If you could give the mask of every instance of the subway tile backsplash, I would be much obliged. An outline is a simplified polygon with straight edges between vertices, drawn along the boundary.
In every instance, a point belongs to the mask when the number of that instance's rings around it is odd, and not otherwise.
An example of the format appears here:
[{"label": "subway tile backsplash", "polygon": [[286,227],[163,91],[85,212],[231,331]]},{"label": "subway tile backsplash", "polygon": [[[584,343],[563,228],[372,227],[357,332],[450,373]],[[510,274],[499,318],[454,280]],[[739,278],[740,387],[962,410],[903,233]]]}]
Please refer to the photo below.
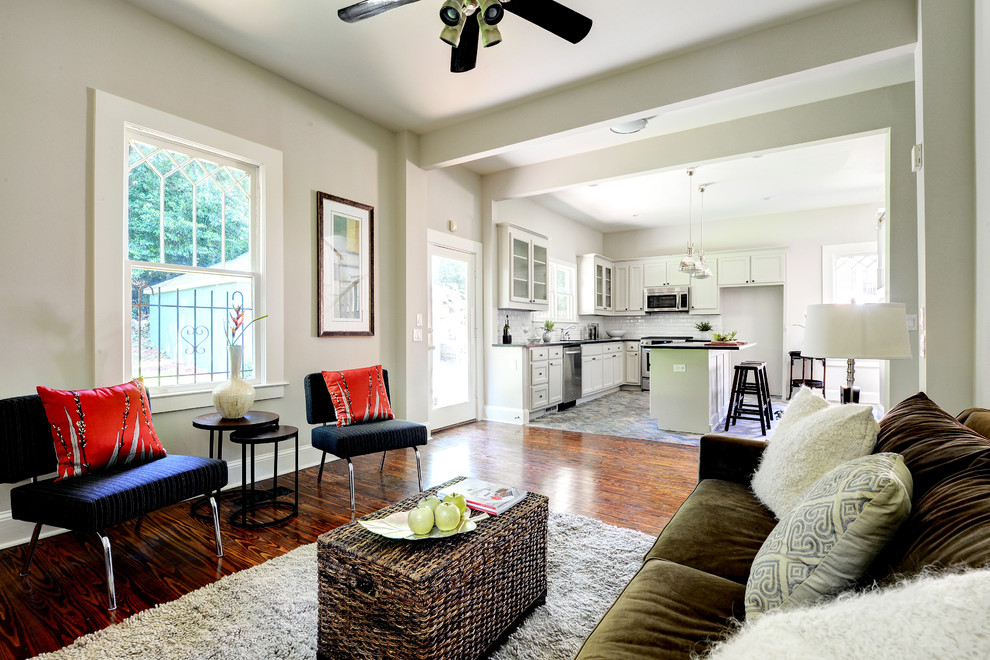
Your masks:
[{"label": "subway tile backsplash", "polygon": [[[717,332],[722,330],[722,315],[692,315],[684,313],[656,313],[652,314],[620,317],[580,316],[578,321],[570,331],[569,337],[575,339],[587,337],[588,323],[598,323],[600,336],[605,339],[607,330],[627,330],[626,338],[635,339],[645,336],[683,336],[700,337],[702,333],[695,329],[695,324],[706,319]],[[542,324],[545,314],[525,311],[499,309],[494,337],[494,341],[499,342],[502,334],[502,329],[508,316],[513,343],[521,343],[528,338],[542,337]],[[557,323],[552,334],[554,340],[559,340],[563,330],[573,324],[569,323]]]}]

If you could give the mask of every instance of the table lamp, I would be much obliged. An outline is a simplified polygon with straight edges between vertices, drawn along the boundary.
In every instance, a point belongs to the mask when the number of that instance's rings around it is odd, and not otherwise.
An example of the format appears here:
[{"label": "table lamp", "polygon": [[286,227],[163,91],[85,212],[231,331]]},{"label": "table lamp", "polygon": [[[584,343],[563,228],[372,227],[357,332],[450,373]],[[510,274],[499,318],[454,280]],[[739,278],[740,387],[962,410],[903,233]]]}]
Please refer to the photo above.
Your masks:
[{"label": "table lamp", "polygon": [[854,362],[856,358],[871,359],[895,359],[912,357],[907,329],[905,305],[897,303],[873,303],[869,304],[814,304],[807,307],[804,341],[801,352],[804,356],[824,358],[847,358],[847,372],[846,385],[841,390],[842,403],[859,402],[859,388],[854,386],[855,370]]}]

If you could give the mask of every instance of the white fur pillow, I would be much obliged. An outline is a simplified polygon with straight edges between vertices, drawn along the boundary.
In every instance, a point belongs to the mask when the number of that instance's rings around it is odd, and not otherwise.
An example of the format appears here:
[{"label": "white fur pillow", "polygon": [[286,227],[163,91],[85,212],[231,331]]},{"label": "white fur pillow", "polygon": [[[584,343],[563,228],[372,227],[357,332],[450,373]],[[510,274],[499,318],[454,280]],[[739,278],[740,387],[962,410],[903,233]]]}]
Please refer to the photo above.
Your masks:
[{"label": "white fur pillow", "polygon": [[829,404],[805,386],[792,399],[765,449],[759,466],[752,478],[751,487],[758,499],[780,519],[790,511],[802,496],[820,477],[844,462],[871,453],[876,442],[878,427],[870,405],[850,404]]},{"label": "white fur pillow", "polygon": [[990,610],[990,569],[956,574],[927,574],[888,588],[861,593],[848,593],[824,604],[785,611],[776,610],[744,624],[729,639],[715,645],[707,657],[711,660],[765,660],[770,658],[872,660],[877,658],[984,659],[990,657],[990,628],[987,624],[987,614]]}]

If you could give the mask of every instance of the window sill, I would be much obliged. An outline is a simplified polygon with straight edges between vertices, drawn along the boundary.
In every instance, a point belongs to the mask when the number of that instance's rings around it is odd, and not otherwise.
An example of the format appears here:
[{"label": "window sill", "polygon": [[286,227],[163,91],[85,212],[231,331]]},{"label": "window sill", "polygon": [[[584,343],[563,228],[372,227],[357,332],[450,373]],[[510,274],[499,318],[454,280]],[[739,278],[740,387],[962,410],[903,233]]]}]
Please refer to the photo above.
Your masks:
[{"label": "window sill", "polygon": [[[155,414],[159,413],[212,407],[212,386],[208,389],[202,390],[175,392],[148,392],[152,402],[152,409]],[[255,401],[284,397],[284,387],[289,384],[285,382],[274,382],[276,383],[255,384],[256,394]]]}]

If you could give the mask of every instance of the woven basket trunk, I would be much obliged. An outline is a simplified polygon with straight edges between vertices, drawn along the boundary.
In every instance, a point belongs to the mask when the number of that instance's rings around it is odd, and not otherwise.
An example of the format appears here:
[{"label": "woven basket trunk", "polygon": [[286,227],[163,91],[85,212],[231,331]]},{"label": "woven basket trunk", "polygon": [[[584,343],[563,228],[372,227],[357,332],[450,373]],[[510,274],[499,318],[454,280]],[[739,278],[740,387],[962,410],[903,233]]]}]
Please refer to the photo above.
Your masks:
[{"label": "woven basket trunk", "polygon": [[[318,658],[361,658],[458,659],[479,657],[532,605],[544,597],[547,589],[547,547],[548,499],[530,492],[526,499],[502,514],[479,523],[475,531],[441,539],[414,541],[385,539],[352,522],[322,535],[318,541],[319,605]],[[375,519],[413,508],[422,493],[365,517]]]}]

